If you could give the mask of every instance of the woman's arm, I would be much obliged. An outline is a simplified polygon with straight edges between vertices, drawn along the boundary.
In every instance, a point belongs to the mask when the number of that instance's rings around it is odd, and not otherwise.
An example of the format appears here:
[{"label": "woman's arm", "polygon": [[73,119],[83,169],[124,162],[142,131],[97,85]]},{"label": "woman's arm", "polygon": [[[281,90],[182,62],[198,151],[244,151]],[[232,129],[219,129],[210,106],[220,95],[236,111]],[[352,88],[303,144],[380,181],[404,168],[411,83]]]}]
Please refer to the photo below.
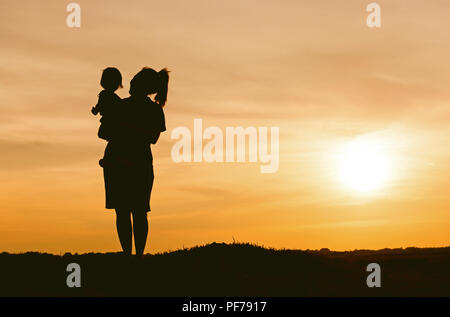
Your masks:
[{"label": "woman's arm", "polygon": [[155,132],[150,136],[150,140],[151,144],[156,144],[157,140],[158,141],[160,134],[160,132]]},{"label": "woman's arm", "polygon": [[159,138],[161,132],[166,130],[164,114],[160,106],[157,105],[158,108],[150,108],[156,106],[152,104],[141,113],[116,113],[114,117],[114,124],[116,128],[114,132],[114,137],[123,138],[137,141],[139,140],[153,144],[156,144]]},{"label": "woman's arm", "polygon": [[149,121],[146,121],[144,126],[148,129],[144,134],[146,140],[150,141],[151,144],[156,144],[160,136],[161,132],[166,131],[164,112],[160,106],[152,103],[148,109],[152,109],[148,115]]},{"label": "woman's arm", "polygon": [[[118,126],[120,129],[131,137],[144,140],[144,141],[148,141],[152,144],[156,144],[159,138],[161,131],[155,130],[156,129],[151,129],[150,130],[148,126],[143,126],[140,124],[136,124],[136,122],[132,122],[122,121],[123,122],[118,122]],[[122,135],[125,133],[121,133]]]}]

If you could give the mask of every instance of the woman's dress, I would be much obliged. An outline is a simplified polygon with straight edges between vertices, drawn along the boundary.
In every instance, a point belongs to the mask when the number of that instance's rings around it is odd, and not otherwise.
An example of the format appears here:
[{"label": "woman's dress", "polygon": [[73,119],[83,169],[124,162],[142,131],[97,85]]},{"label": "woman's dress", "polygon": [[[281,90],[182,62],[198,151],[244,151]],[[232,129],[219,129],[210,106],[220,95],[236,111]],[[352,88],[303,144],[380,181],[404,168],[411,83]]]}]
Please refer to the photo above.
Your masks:
[{"label": "woman's dress", "polygon": [[115,118],[114,128],[106,148],[104,158],[100,161],[104,171],[104,178],[107,209],[116,209],[137,212],[150,212],[150,199],[154,179],[153,164],[153,159],[150,145],[155,135],[166,130],[164,114],[161,106],[155,103],[148,97],[131,97],[123,99]]}]

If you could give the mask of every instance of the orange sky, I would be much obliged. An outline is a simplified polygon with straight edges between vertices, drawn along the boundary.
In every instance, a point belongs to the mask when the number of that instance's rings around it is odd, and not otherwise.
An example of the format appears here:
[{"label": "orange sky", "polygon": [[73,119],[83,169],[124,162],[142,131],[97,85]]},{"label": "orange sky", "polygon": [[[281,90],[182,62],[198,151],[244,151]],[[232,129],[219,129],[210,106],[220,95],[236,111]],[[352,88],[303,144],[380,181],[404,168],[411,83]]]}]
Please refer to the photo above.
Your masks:
[{"label": "orange sky", "polygon": [[[343,249],[449,245],[450,169],[449,126],[450,38],[449,1],[377,1],[382,7],[382,28],[372,30],[366,26],[366,5],[372,1],[263,1],[259,0],[149,1],[103,1],[79,0],[82,10],[81,29],[71,29],[66,26],[66,6],[70,1],[25,1],[1,0],[0,36],[2,43],[0,54],[0,250],[15,252],[33,250],[55,252],[119,251],[120,247],[115,231],[113,211],[105,211],[102,172],[97,163],[106,144],[96,136],[99,121],[89,113],[100,89],[99,82],[101,70],[108,66],[118,66],[124,78],[124,87],[118,94],[126,98],[130,79],[143,66],[171,69],[169,97],[165,110],[168,130],[153,149],[156,178],[152,198],[148,253],[217,241],[251,242],[279,248],[318,248]],[[259,174],[259,163],[173,163],[169,153],[176,141],[170,138],[171,131],[178,126],[193,127],[193,118],[202,118],[204,126],[280,127],[280,168],[275,174]],[[366,196],[350,191],[337,179],[339,148],[357,137],[376,139],[388,152],[393,173],[382,187]]]}]

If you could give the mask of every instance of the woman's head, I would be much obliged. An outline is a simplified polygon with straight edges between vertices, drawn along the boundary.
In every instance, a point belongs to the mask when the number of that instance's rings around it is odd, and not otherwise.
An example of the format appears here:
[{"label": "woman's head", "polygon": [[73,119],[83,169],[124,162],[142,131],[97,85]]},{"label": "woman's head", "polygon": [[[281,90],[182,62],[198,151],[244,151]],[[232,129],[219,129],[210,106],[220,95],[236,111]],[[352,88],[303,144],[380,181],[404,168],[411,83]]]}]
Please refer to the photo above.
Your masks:
[{"label": "woman's head", "polygon": [[169,71],[165,68],[158,72],[148,67],[144,67],[143,69],[134,76],[130,83],[130,95],[145,95],[145,96],[156,93],[155,102],[164,107],[167,99],[168,84],[169,78]]},{"label": "woman's head", "polygon": [[118,89],[119,87],[122,88],[122,77],[120,72],[117,68],[111,67],[107,67],[109,68],[104,69],[102,75],[100,83],[103,88],[105,89],[114,91]]}]

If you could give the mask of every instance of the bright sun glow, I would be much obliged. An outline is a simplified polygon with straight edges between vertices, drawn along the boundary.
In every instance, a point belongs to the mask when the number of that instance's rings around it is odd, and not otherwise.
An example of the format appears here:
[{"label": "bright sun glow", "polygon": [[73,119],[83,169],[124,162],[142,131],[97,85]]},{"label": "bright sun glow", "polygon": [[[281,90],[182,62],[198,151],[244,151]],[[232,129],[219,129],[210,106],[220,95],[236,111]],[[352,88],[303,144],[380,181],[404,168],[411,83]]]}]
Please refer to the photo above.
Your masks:
[{"label": "bright sun glow", "polygon": [[383,186],[389,176],[390,170],[389,159],[386,152],[383,148],[381,143],[371,140],[360,139],[349,143],[342,150],[340,161],[340,176],[342,181],[348,188],[361,193],[370,193]]}]

